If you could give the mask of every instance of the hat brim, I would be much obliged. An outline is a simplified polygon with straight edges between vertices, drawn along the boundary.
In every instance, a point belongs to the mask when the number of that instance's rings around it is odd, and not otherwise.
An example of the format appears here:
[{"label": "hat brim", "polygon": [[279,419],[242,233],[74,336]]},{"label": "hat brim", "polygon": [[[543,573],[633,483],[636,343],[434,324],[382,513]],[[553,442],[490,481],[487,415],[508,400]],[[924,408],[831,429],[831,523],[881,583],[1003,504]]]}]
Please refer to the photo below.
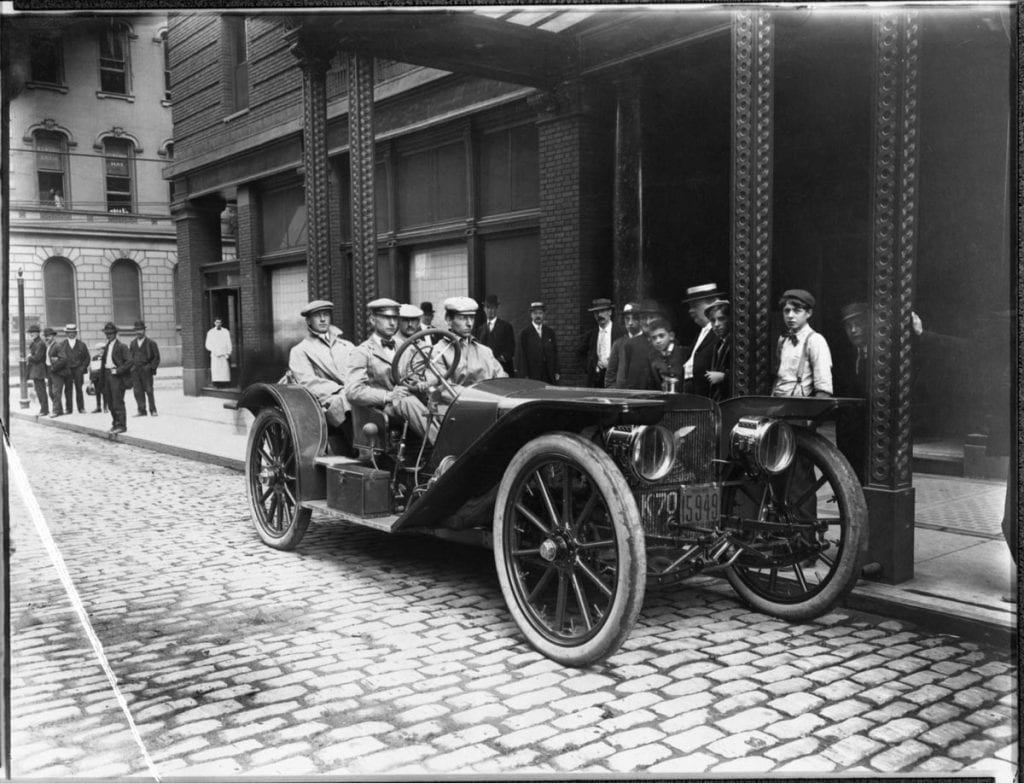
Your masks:
[{"label": "hat brim", "polygon": [[709,299],[718,299],[723,297],[723,292],[716,290],[708,292],[694,295],[686,297],[681,300],[682,303],[687,303]]}]

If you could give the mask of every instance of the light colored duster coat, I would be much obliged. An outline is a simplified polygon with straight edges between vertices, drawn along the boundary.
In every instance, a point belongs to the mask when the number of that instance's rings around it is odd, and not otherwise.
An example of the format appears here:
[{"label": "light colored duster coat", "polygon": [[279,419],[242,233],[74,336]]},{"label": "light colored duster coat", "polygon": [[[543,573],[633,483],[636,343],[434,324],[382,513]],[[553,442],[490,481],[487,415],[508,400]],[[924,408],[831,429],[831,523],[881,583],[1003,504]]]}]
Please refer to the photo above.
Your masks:
[{"label": "light colored duster coat", "polygon": [[[342,337],[342,331],[335,326],[331,325],[327,334],[322,336],[311,333],[291,349],[289,361],[289,371],[293,380],[309,389],[326,409],[339,395],[344,401],[344,384],[351,353],[355,348],[354,344]],[[345,399],[344,405],[347,412],[348,404]]]}]

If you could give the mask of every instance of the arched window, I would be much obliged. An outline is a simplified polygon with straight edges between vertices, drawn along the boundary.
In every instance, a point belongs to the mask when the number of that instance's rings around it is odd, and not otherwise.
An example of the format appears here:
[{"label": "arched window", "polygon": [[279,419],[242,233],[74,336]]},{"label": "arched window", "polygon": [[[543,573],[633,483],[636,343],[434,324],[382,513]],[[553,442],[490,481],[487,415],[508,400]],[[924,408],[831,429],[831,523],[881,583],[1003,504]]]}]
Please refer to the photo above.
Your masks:
[{"label": "arched window", "polygon": [[126,139],[108,138],[103,141],[105,173],[106,203],[108,212],[129,213],[133,211],[133,184],[134,150],[132,142]]},{"label": "arched window", "polygon": [[61,257],[52,257],[45,262],[43,268],[43,278],[46,318],[46,323],[60,329],[65,324],[78,322],[75,301],[75,274],[74,267],[68,259]]},{"label": "arched window", "polygon": [[39,203],[60,208],[66,206],[67,194],[66,184],[67,166],[67,139],[63,134],[44,130],[37,130],[33,134]]},{"label": "arched window", "polygon": [[141,301],[140,275],[138,265],[128,259],[118,259],[111,265],[110,276],[112,299],[113,319],[116,324],[128,326],[142,319]]}]

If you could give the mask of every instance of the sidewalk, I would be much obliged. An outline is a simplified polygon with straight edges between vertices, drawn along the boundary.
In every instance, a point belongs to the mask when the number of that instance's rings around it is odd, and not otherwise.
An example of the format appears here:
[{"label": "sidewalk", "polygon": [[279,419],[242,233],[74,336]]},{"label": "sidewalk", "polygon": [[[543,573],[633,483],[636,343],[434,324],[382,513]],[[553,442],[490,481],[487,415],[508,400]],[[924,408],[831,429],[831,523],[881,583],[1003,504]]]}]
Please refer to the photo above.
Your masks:
[{"label": "sidewalk", "polygon": [[[1017,606],[1002,599],[1017,592],[1014,567],[1000,530],[1006,485],[1003,481],[918,474],[913,478],[916,491],[915,578],[896,586],[862,579],[847,600],[848,607],[910,621],[941,632],[958,633],[983,642],[1007,646],[1016,638]],[[128,432],[117,435],[108,434],[112,422],[108,413],[71,414],[53,419],[35,416],[38,406],[33,398],[27,411],[19,407],[19,387],[9,390],[12,418],[29,420],[243,471],[248,430],[253,418],[249,411],[224,408],[225,399],[206,397],[186,397],[181,390],[181,377],[170,367],[158,377],[155,390],[159,417],[132,417],[136,407],[130,392],[126,397]],[[87,410],[93,410],[96,398],[86,397]],[[13,446],[17,448],[17,428],[12,435]]]}]

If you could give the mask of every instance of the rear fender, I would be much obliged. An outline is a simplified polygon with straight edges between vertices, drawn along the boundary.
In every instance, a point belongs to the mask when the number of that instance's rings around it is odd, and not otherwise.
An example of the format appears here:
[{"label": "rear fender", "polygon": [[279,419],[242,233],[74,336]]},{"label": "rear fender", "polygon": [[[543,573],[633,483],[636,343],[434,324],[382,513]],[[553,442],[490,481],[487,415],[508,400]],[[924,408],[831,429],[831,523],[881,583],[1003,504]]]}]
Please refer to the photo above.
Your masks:
[{"label": "rear fender", "polygon": [[315,464],[315,458],[325,453],[327,442],[327,424],[321,407],[314,395],[301,385],[287,385],[258,383],[249,386],[243,391],[237,403],[237,407],[245,407],[255,416],[264,408],[275,407],[283,412],[288,422],[296,444],[299,477],[298,484],[301,494],[300,501],[322,499],[326,496],[325,472]]}]

